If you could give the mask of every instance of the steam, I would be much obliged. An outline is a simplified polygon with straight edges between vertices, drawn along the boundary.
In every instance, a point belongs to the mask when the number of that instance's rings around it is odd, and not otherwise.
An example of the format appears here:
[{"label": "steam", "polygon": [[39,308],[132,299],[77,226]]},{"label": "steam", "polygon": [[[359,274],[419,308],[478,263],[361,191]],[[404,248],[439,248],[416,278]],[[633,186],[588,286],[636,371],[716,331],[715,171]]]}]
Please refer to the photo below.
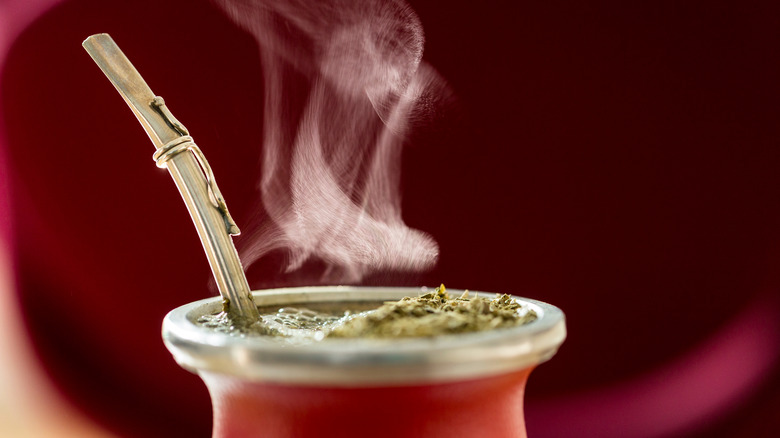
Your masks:
[{"label": "steam", "polygon": [[263,166],[259,189],[266,216],[241,252],[245,267],[254,263],[273,250],[284,249],[289,252],[287,271],[294,271],[313,258],[323,261],[327,266],[324,281],[357,282],[369,273],[385,270],[422,271],[435,265],[439,247],[428,234],[408,228],[401,219],[400,178],[401,147],[408,130],[438,105],[446,86],[434,70],[422,62],[424,38],[420,21],[407,4],[391,0],[215,0],[232,19],[256,38],[260,51],[265,96],[263,118]]}]

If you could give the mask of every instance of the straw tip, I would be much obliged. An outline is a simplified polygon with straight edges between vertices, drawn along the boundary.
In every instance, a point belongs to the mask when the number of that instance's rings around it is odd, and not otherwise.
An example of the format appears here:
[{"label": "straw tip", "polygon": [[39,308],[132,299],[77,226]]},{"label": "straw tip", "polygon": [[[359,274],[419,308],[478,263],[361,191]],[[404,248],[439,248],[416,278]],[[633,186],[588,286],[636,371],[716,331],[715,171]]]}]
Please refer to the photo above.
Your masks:
[{"label": "straw tip", "polygon": [[98,33],[100,34],[95,34],[91,35],[85,39],[82,43],[82,46],[85,47],[90,44],[94,41],[96,40],[107,39],[111,39],[110,35],[107,33]]}]

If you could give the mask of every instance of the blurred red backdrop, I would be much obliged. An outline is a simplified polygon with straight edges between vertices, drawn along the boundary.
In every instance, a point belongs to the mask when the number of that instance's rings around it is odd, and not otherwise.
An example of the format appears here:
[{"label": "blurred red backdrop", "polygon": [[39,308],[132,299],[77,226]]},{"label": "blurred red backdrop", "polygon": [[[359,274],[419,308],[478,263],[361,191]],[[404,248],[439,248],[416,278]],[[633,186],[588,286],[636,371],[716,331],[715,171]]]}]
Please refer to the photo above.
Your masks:
[{"label": "blurred red backdrop", "polygon": [[[780,405],[778,235],[780,220],[779,92],[780,7],[774,2],[411,2],[426,31],[425,59],[447,79],[459,101],[430,125],[415,130],[403,155],[403,215],[408,225],[431,233],[442,247],[436,269],[419,277],[374,276],[372,283],[415,283],[511,293],[551,302],[566,311],[570,335],[557,356],[532,374],[527,394],[529,436],[767,436],[779,426],[775,407]],[[0,88],[6,179],[10,182],[13,253],[18,282],[18,299],[31,342],[55,385],[95,421],[123,436],[210,436],[210,404],[201,380],[177,367],[163,346],[159,335],[162,316],[173,307],[215,294],[207,285],[210,274],[189,217],[169,177],[151,163],[152,147],[131,112],[79,45],[91,33],[109,32],[154,89],[190,129],[210,161],[236,220],[243,226],[257,208],[263,92],[256,44],[207,1],[145,0],[127,3],[67,0],[43,14],[15,38],[2,65]],[[255,287],[300,283],[301,277],[279,273],[276,261],[250,270],[250,283]]]}]

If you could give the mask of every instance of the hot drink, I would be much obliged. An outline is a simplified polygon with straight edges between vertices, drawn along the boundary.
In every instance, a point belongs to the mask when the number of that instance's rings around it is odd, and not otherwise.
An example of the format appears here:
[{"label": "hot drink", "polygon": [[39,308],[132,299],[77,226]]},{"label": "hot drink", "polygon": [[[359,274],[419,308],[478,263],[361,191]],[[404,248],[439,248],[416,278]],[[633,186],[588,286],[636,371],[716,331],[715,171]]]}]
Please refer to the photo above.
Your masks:
[{"label": "hot drink", "polygon": [[[347,326],[372,308],[380,308],[384,302],[429,294],[412,288],[313,287],[256,291],[253,296],[262,315],[281,320],[268,331],[278,330],[277,336],[221,331],[204,326],[202,316],[219,314],[223,305],[217,297],[179,307],[166,317],[163,327],[164,342],[180,365],[200,375],[211,392],[214,414],[214,437],[361,436],[458,436],[525,437],[522,405],[525,382],[532,369],[552,356],[565,337],[564,318],[559,309],[541,302],[515,297],[510,300],[524,309],[524,315],[536,314],[534,320],[510,327],[466,333],[432,336],[392,338],[327,336],[324,331]],[[295,336],[294,331],[304,331],[314,336]],[[461,296],[465,291],[455,291],[451,296]]]}]

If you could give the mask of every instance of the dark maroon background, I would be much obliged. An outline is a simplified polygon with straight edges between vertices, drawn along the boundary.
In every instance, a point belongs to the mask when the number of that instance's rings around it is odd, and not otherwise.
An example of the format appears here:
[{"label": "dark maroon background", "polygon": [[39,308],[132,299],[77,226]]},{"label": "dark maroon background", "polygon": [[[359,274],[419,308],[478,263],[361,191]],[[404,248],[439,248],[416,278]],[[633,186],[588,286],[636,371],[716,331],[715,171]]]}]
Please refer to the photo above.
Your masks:
[{"label": "dark maroon background", "polygon": [[[405,152],[403,170],[404,217],[410,226],[430,232],[442,247],[437,269],[407,282],[512,293],[544,300],[565,309],[570,336],[557,356],[532,374],[527,395],[529,433],[535,437],[556,436],[549,415],[534,416],[535,401],[553,407],[557,399],[631,382],[690,353],[729,324],[733,317],[760,300],[778,318],[778,225],[780,221],[780,92],[780,9],[775,2],[485,2],[411,2],[426,29],[426,58],[447,80],[460,101],[432,124],[415,131]],[[215,294],[207,285],[210,273],[190,220],[170,178],[151,163],[153,149],[134,117],[79,44],[91,33],[109,32],[151,85],[192,132],[211,163],[235,219],[244,226],[257,204],[262,87],[256,45],[206,1],[164,0],[119,3],[90,0],[70,0],[29,26],[10,50],[0,84],[0,100],[12,187],[19,297],[35,347],[55,383],[74,402],[98,422],[127,437],[210,436],[209,396],[199,379],[177,367],[159,339],[163,314],[178,305]],[[779,426],[774,406],[780,406],[780,374],[776,363],[754,389],[746,391],[707,425],[692,425],[686,436],[767,436]],[[253,287],[286,282],[285,277],[260,278],[273,270],[267,267],[252,274]],[[397,276],[378,277],[371,282],[402,282]],[[777,357],[778,344],[771,344],[767,360]],[[633,420],[604,418],[605,423]]]}]

